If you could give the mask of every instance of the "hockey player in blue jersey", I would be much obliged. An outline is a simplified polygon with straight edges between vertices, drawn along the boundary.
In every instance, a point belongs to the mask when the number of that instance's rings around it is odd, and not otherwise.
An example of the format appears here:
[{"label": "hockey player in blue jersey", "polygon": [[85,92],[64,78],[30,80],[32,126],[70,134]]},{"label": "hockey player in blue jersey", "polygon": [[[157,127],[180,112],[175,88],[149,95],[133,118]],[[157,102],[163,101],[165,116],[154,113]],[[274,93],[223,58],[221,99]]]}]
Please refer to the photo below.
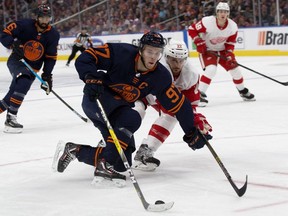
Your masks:
[{"label": "hockey player in blue jersey", "polygon": [[57,48],[60,36],[58,32],[49,24],[51,20],[51,8],[47,5],[43,4],[38,6],[37,19],[24,19],[9,23],[3,31],[1,38],[1,43],[7,48],[13,50],[7,61],[7,65],[12,76],[12,80],[8,92],[0,102],[0,114],[7,110],[7,115],[4,132],[11,133],[21,133],[24,127],[17,120],[17,114],[20,107],[35,78],[35,77],[23,63],[18,60],[23,59],[36,71],[39,71],[43,65],[42,79],[46,82],[46,86],[42,84],[41,87],[48,95],[52,89],[52,71],[56,62],[57,56]]},{"label": "hockey player in blue jersey", "polygon": [[[118,173],[126,170],[99,110],[95,98],[99,99],[119,140],[122,148],[131,166],[132,154],[135,150],[135,146],[133,134],[141,126],[141,118],[138,112],[133,109],[134,103],[137,99],[143,98],[149,94],[154,94],[165,109],[174,114],[178,120],[185,134],[183,138],[191,148],[195,149],[202,148],[205,142],[194,125],[193,120],[193,112],[190,103],[173,84],[171,77],[168,71],[159,61],[162,56],[163,50],[165,43],[162,35],[156,32],[148,32],[141,37],[139,47],[130,44],[122,43],[109,43],[98,47],[85,50],[76,60],[75,65],[80,78],[85,84],[82,106],[85,113],[93,123],[101,132],[105,146],[99,145],[96,147],[71,143],[58,143],[54,158],[54,168],[59,172],[63,172],[71,161],[76,158],[81,162],[95,166],[94,177],[94,182],[100,182],[104,179],[113,181],[122,186],[125,184],[126,176],[120,173]],[[63,152],[61,156],[59,152]]]}]

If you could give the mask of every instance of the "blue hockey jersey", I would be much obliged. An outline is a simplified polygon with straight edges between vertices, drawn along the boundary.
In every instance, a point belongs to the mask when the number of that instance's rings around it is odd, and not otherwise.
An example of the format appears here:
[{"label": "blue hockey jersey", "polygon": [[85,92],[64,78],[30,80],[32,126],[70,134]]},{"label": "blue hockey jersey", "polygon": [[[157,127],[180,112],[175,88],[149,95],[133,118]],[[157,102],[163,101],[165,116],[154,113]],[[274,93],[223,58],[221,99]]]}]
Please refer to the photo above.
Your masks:
[{"label": "blue hockey jersey", "polygon": [[105,45],[87,49],[76,60],[75,65],[80,78],[85,82],[85,76],[88,74],[93,74],[93,76],[101,78],[104,85],[128,102],[133,103],[137,100],[143,98],[149,94],[155,95],[164,108],[176,116],[184,132],[188,133],[193,130],[194,125],[193,118],[194,120],[193,112],[190,103],[173,84],[169,71],[159,62],[152,70],[142,71],[137,71],[137,62],[141,56],[138,51],[138,47],[130,44],[122,43],[107,43]]},{"label": "blue hockey jersey", "polygon": [[24,59],[35,71],[39,71],[44,63],[43,70],[45,74],[51,74],[57,59],[57,48],[60,36],[58,32],[50,24],[45,31],[41,32],[37,32],[36,20],[32,19],[24,19],[9,23],[3,31],[1,37],[1,42],[6,48],[10,49],[15,39],[20,40],[23,45],[24,53]]}]

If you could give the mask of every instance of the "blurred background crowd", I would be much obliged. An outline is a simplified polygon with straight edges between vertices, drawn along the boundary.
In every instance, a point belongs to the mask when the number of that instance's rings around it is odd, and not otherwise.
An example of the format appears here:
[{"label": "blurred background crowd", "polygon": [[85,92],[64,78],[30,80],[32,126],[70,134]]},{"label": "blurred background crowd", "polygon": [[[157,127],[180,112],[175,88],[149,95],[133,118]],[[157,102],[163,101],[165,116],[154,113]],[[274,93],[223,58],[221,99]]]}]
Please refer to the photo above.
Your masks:
[{"label": "blurred background crowd", "polygon": [[[215,6],[219,0],[0,0],[0,23],[2,28],[11,21],[23,18],[33,18],[38,4],[45,3],[51,5],[53,19],[52,24],[55,26],[62,36],[73,36],[79,32],[83,26],[88,28],[88,32],[92,35],[123,34],[144,32],[149,30],[162,31],[175,31],[187,29],[193,23],[198,21],[204,16],[215,14]],[[234,20],[238,25],[238,27],[273,26],[288,25],[288,0],[231,0],[227,1],[230,6],[230,18]]]}]

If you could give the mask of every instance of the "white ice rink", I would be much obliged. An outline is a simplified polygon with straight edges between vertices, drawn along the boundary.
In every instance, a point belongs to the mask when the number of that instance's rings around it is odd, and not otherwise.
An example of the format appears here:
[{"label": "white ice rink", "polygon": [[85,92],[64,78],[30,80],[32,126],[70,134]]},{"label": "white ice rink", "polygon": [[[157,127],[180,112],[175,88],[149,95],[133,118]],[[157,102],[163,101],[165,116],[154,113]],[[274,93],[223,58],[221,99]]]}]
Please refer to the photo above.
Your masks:
[{"label": "white ice rink", "polygon": [[[40,82],[36,79],[18,114],[18,121],[24,125],[23,134],[4,134],[3,130],[6,113],[0,114],[0,216],[7,216],[137,216],[157,215],[190,216],[272,216],[287,216],[288,205],[288,88],[242,68],[246,86],[256,97],[256,102],[243,102],[228,74],[220,68],[208,91],[209,107],[197,109],[206,116],[213,128],[211,144],[239,188],[244,184],[246,173],[248,177],[248,187],[245,195],[239,199],[207,147],[196,151],[191,150],[182,140],[183,133],[178,124],[166,142],[155,155],[161,160],[161,166],[154,172],[134,171],[135,175],[147,201],[153,204],[156,200],[175,201],[174,207],[170,211],[159,213],[150,213],[145,211],[135,190],[128,176],[126,188],[95,188],[90,184],[93,178],[94,168],[81,163],[76,160],[72,162],[64,173],[53,173],[51,169],[52,157],[59,140],[69,141],[95,146],[101,137],[98,131],[91,123],[85,123],[52,94],[48,96],[39,88]],[[65,67],[65,61],[58,61],[54,70],[54,91],[78,112],[84,116],[81,106],[82,84],[72,63],[69,68]],[[288,81],[288,57],[238,57],[239,63],[280,81]],[[142,125],[135,135],[137,148],[146,135],[157,114],[154,110],[150,108]],[[11,80],[6,63],[0,62],[0,99],[7,91]],[[191,61],[200,69],[199,60],[194,57]]]}]

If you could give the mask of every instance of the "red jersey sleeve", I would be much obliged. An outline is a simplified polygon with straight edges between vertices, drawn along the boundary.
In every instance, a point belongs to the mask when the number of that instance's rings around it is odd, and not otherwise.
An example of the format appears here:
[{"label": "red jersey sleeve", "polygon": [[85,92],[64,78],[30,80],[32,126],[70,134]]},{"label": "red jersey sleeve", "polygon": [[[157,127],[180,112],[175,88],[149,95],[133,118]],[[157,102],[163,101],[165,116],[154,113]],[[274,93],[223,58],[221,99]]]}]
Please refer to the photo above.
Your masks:
[{"label": "red jersey sleeve", "polygon": [[236,33],[232,35],[227,38],[225,45],[225,50],[235,51],[234,50],[234,49],[237,37],[238,32],[234,32]]},{"label": "red jersey sleeve", "polygon": [[206,31],[206,29],[202,22],[202,20],[199,21],[189,26],[188,31],[189,36],[194,40],[195,38],[199,36],[199,33],[205,33]]}]

